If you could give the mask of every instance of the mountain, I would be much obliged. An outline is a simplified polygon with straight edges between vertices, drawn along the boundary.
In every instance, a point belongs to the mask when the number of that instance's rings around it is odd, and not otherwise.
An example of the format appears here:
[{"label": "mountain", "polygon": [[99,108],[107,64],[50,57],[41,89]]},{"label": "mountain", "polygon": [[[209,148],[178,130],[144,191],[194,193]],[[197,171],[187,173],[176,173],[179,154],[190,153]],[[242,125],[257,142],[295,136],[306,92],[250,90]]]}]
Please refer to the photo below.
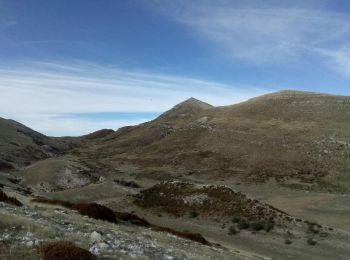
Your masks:
[{"label": "mountain", "polygon": [[350,176],[350,97],[295,91],[281,91],[229,106],[216,107],[193,98],[188,99],[151,121],[135,126],[127,126],[116,130],[104,129],[76,138],[54,138],[43,135],[12,120],[0,119],[0,251],[11,258],[41,259],[47,250],[56,255],[78,253],[99,259],[132,259],[144,257],[150,259],[348,259],[350,235]]},{"label": "mountain", "polygon": [[62,153],[73,147],[74,143],[74,138],[54,138],[43,135],[15,121],[2,118],[0,118],[0,170],[8,170],[29,165],[34,162],[42,159],[51,157]]},{"label": "mountain", "polygon": [[350,184],[347,174],[350,168],[350,97],[295,91],[283,91],[254,98],[239,104],[229,106],[215,107],[192,98],[177,105],[154,120],[137,126],[123,128],[94,143],[81,148],[82,153],[92,154],[115,167],[128,165],[137,168],[141,175],[150,171],[167,172],[175,175],[188,174],[196,174],[204,178],[212,178],[218,175],[233,177],[245,181],[264,181],[273,178],[281,182],[295,181],[310,185],[326,186],[341,190],[349,188]]}]

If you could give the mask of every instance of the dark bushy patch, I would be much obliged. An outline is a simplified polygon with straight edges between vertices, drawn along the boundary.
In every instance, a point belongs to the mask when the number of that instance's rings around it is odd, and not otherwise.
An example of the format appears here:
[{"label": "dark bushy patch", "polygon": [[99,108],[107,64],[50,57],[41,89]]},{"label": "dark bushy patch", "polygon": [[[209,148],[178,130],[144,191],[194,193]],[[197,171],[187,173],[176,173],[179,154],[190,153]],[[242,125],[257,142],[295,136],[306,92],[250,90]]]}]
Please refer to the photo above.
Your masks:
[{"label": "dark bushy patch", "polygon": [[312,245],[313,246],[317,244],[317,241],[313,240],[315,239],[310,238],[307,240],[307,244],[310,245]]},{"label": "dark bushy patch", "polygon": [[238,216],[234,216],[232,219],[232,223],[237,223],[242,219]]},{"label": "dark bushy patch", "polygon": [[166,232],[177,236],[180,237],[192,240],[193,241],[195,241],[205,245],[211,245],[211,243],[206,240],[202,235],[198,233],[182,232],[176,231],[172,229],[166,227],[162,227],[153,225],[152,228],[153,230],[157,231]]},{"label": "dark bushy patch", "polygon": [[62,206],[63,207],[70,208],[74,205],[71,203],[66,201],[58,200],[49,199],[42,197],[39,197],[32,199],[32,202],[42,203],[52,205]]},{"label": "dark bushy patch", "polygon": [[197,212],[191,212],[190,214],[190,218],[195,218],[199,216],[199,213]]},{"label": "dark bushy patch", "polygon": [[76,210],[82,215],[88,216],[88,217],[92,218],[111,222],[116,223],[116,217],[113,211],[110,209],[104,206],[98,204],[92,203],[87,204],[81,203],[83,204],[74,204],[71,208]]},{"label": "dark bushy patch", "polygon": [[288,245],[292,244],[292,241],[290,239],[286,239],[285,242],[286,245]]},{"label": "dark bushy patch", "polygon": [[142,188],[139,184],[134,181],[130,181],[120,180],[115,179],[114,182],[120,185],[133,188]]},{"label": "dark bushy patch", "polygon": [[22,206],[22,203],[15,198],[11,197],[8,197],[1,189],[0,192],[0,202],[3,202],[11,204],[17,206]]},{"label": "dark bushy patch", "polygon": [[9,179],[7,180],[14,184],[19,184],[21,180],[17,178],[13,177],[6,178]]},{"label": "dark bushy patch", "polygon": [[272,230],[274,226],[274,224],[270,222],[267,222],[266,224],[265,222],[264,229],[267,233],[268,232]]},{"label": "dark bushy patch", "polygon": [[250,228],[254,230],[255,231],[259,231],[263,229],[264,227],[264,223],[260,221],[254,221],[250,223]]},{"label": "dark bushy patch", "polygon": [[238,224],[238,228],[241,229],[248,229],[250,226],[249,222],[245,220],[241,220]]},{"label": "dark bushy patch", "polygon": [[229,228],[228,234],[230,235],[234,235],[239,233],[239,230],[235,228],[237,227],[232,226]]},{"label": "dark bushy patch", "polygon": [[85,215],[92,218],[97,219],[103,220],[115,223],[119,221],[123,221],[128,222],[132,224],[151,228],[156,231],[166,232],[183,238],[192,240],[201,243],[205,245],[212,245],[201,234],[195,233],[185,232],[181,232],[168,228],[150,224],[147,220],[143,219],[132,213],[118,212],[114,212],[110,209],[104,206],[93,203],[85,204],[73,204],[65,201],[57,200],[52,200],[44,198],[37,198],[32,200],[34,202],[44,203],[54,205],[58,205],[72,209],[77,210],[81,215]]},{"label": "dark bushy patch", "polygon": [[78,247],[70,243],[62,242],[57,242],[55,243],[51,243],[45,244],[39,247],[39,251],[42,256],[42,260],[92,260],[96,258],[88,251],[84,249]]},{"label": "dark bushy patch", "polygon": [[139,217],[136,215],[132,213],[116,212],[115,211],[115,215],[118,221],[123,221],[128,222],[132,224],[140,226],[149,227],[151,226],[149,222],[148,221],[144,219]]}]

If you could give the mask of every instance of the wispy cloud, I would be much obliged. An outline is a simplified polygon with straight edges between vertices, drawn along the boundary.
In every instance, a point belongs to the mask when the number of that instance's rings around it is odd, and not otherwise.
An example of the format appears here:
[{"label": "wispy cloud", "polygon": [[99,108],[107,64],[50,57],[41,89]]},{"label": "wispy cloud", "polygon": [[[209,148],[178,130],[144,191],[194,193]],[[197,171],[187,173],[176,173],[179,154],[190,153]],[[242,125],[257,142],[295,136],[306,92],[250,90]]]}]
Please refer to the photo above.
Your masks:
[{"label": "wispy cloud", "polygon": [[[317,59],[325,64],[336,63],[339,67],[348,66],[340,55],[344,53],[348,54],[346,46],[350,45],[350,15],[321,7],[321,1],[310,1],[313,5],[300,4],[300,1],[271,1],[248,1],[198,1],[194,2],[177,0],[170,3],[171,7],[165,6],[162,10],[169,16],[188,27],[202,37],[212,42],[218,46],[217,50],[227,57],[234,60],[238,59],[251,63],[282,63],[305,62],[305,55],[313,55],[312,60]],[[348,75],[349,66],[343,75]],[[335,55],[323,55],[326,53]],[[337,70],[343,72],[345,70]]]},{"label": "wispy cloud", "polygon": [[[51,135],[74,135],[86,133],[103,128],[118,128],[125,125],[135,124],[151,119],[144,117],[144,112],[160,113],[168,109],[177,103],[192,96],[215,105],[222,105],[235,103],[266,92],[268,90],[251,87],[231,86],[206,80],[182,76],[174,76],[144,71],[126,71],[121,69],[86,63],[79,63],[65,64],[61,63],[21,62],[0,65],[0,116],[14,119],[26,124],[35,129]],[[68,117],[64,115],[80,114],[103,113],[107,112],[127,112],[136,114],[128,119],[124,117],[112,119],[96,120],[92,117]]]}]

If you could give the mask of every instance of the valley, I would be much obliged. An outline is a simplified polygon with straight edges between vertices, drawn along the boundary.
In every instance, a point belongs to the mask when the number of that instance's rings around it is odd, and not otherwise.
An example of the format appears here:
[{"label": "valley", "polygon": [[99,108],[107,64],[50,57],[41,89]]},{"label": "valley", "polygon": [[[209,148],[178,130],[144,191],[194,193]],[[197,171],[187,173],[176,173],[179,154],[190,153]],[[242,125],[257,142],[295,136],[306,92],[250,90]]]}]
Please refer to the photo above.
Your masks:
[{"label": "valley", "polygon": [[[231,106],[215,107],[193,98],[184,101],[152,121],[134,126],[126,126],[115,131],[106,129],[82,137],[47,137],[11,120],[0,119],[0,188],[8,196],[17,199],[23,206],[14,205],[4,199],[0,203],[0,249],[4,248],[0,259],[20,259],[21,254],[29,255],[34,259],[40,259],[40,247],[46,243],[70,242],[88,251],[98,259],[348,259],[350,235],[350,97],[295,91],[282,91],[251,99]],[[116,219],[115,223],[85,215],[75,208],[64,206],[72,204],[97,204],[108,208]],[[46,198],[48,203],[37,202],[37,198]]]}]

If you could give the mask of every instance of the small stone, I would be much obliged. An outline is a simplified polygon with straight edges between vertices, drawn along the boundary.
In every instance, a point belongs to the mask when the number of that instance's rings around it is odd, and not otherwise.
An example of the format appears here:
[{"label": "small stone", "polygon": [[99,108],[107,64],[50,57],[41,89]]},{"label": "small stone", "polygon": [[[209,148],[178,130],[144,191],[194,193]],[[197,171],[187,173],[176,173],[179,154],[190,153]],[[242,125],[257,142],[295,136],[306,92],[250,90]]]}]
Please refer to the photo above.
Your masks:
[{"label": "small stone", "polygon": [[93,231],[90,235],[90,240],[93,242],[101,242],[102,240],[102,235],[96,231]]},{"label": "small stone", "polygon": [[27,241],[26,244],[26,246],[31,247],[34,245],[33,241]]}]

